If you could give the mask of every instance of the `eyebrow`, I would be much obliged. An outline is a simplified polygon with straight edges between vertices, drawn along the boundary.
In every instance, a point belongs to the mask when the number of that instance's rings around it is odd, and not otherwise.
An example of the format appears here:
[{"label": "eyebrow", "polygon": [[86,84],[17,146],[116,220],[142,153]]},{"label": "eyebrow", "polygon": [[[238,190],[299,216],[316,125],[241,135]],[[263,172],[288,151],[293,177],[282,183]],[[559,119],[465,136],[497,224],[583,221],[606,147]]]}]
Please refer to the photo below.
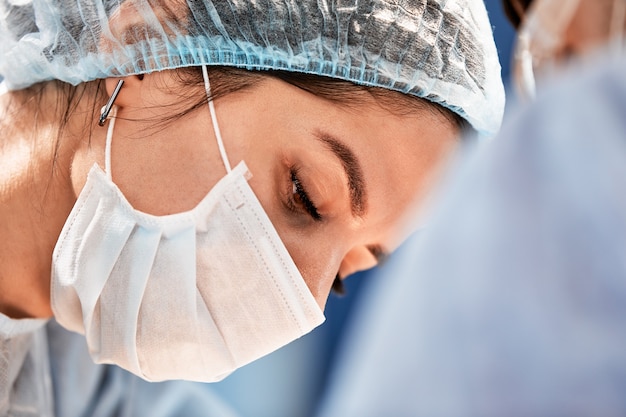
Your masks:
[{"label": "eyebrow", "polygon": [[348,185],[350,196],[350,201],[351,211],[354,216],[361,216],[365,214],[367,207],[367,196],[363,173],[359,160],[351,149],[340,141],[331,135],[321,131],[317,131],[314,136],[326,145],[328,149],[332,151],[341,162],[348,179]]}]

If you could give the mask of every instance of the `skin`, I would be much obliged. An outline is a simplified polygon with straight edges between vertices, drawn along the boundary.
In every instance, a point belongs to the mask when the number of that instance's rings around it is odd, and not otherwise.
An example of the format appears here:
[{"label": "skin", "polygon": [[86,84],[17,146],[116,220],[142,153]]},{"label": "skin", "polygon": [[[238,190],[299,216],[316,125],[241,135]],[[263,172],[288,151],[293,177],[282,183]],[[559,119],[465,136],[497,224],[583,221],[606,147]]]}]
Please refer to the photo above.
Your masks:
[{"label": "skin", "polygon": [[[354,106],[330,102],[276,79],[268,78],[250,89],[225,96],[214,102],[227,153],[233,167],[243,159],[252,173],[250,184],[272,221],[318,303],[323,309],[337,270],[342,277],[377,264],[371,249],[376,246],[392,252],[409,232],[402,229],[399,219],[407,208],[427,195],[446,159],[458,142],[458,130],[439,113],[428,110],[402,115],[384,108],[371,96],[364,94]],[[50,265],[53,249],[63,224],[85,183],[88,171],[95,162],[104,167],[105,128],[98,127],[87,105],[79,105],[60,143],[54,168],[51,159],[58,120],[56,112],[43,106],[37,115],[38,135],[31,135],[35,106],[25,102],[20,112],[10,112],[21,99],[19,95],[0,96],[3,119],[13,128],[2,130],[0,165],[12,167],[1,175],[0,235],[0,311],[12,317],[50,317]],[[170,70],[138,77],[127,77],[116,103],[119,107],[112,145],[112,178],[136,210],[156,215],[170,214],[192,209],[226,173],[218,151],[207,107],[157,128],[154,123],[180,110],[176,79]],[[360,211],[351,209],[348,179],[344,165],[327,143],[330,137],[352,152],[361,169],[364,200]],[[316,220],[308,212],[299,193],[294,193],[293,169],[320,217]],[[118,79],[105,81],[108,94],[112,91]],[[54,102],[54,90],[43,96]],[[85,131],[92,131],[90,141]]]}]

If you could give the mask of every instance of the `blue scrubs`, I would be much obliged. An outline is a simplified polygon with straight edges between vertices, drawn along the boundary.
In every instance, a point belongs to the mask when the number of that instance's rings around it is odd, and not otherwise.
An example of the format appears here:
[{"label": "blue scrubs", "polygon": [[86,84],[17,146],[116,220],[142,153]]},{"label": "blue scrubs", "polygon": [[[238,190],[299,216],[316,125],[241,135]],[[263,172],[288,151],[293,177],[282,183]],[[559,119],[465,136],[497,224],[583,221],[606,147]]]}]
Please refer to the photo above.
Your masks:
[{"label": "blue scrubs", "polygon": [[383,270],[351,332],[320,417],[409,416],[413,417],[626,416],[626,198],[626,62],[604,61],[589,68],[576,68],[539,94],[536,101],[509,112],[498,138],[471,153],[450,182],[431,219],[428,230],[410,242]]}]

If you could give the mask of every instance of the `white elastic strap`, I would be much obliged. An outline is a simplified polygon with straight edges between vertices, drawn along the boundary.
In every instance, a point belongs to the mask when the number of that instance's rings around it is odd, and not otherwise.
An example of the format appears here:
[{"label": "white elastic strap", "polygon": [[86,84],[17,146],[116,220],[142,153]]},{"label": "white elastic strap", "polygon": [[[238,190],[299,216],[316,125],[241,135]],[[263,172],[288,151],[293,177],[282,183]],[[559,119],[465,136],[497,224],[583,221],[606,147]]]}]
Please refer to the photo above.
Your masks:
[{"label": "white elastic strap", "polygon": [[205,86],[205,90],[207,95],[207,100],[211,116],[214,132],[216,137],[217,143],[222,160],[226,169],[227,173],[231,173],[231,166],[226,153],[220,131],[213,102],[211,98],[211,91],[208,73],[205,65],[203,65],[202,68],[203,77]]},{"label": "white elastic strap", "polygon": [[117,106],[112,106],[108,119],[109,119],[109,123],[107,131],[105,146],[105,172],[109,180],[113,179],[112,178],[111,167],[111,148],[113,132],[116,119],[117,110]]},{"label": "white elastic strap", "polygon": [[531,100],[535,99],[536,89],[533,65],[533,58],[530,49],[530,43],[528,31],[525,27],[520,32],[517,38],[517,43],[514,56],[514,61],[515,65],[514,72],[514,80],[523,98]]}]

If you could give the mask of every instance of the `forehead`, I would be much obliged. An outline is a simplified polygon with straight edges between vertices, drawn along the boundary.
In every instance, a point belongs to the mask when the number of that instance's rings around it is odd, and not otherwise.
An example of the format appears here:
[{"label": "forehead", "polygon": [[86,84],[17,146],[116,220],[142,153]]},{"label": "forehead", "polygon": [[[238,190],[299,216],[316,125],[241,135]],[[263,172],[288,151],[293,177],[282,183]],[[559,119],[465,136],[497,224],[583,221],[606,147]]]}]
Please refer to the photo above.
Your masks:
[{"label": "forehead", "polygon": [[338,79],[316,75],[279,71],[269,71],[269,75],[319,97],[341,105],[346,108],[359,109],[364,105],[377,105],[390,112],[399,115],[410,115],[415,112],[421,113],[425,109],[443,115],[459,127],[464,128],[467,122],[463,118],[442,105],[432,102],[427,99],[408,93],[404,93],[386,88],[361,85]]},{"label": "forehead", "polygon": [[[301,123],[311,126],[316,126],[332,134],[353,151],[362,168],[368,195],[368,210],[365,220],[369,228],[378,230],[385,238],[401,216],[411,205],[424,199],[450,152],[459,143],[459,132],[455,125],[441,112],[436,111],[434,104],[425,105],[423,101],[411,99],[403,102],[382,100],[369,94],[347,106],[334,102],[320,102],[335,110],[327,120],[318,120],[309,118]],[[393,248],[398,244],[385,245]],[[313,110],[307,106],[307,111]],[[418,103],[413,105],[407,103]]]},{"label": "forehead", "polygon": [[[390,223],[414,198],[424,193],[433,171],[458,141],[458,131],[453,123],[441,113],[433,110],[434,104],[425,105],[419,99],[414,106],[389,99],[381,100],[360,87],[356,100],[346,103],[342,100],[329,99],[281,80],[270,78],[260,84],[247,104],[249,111],[259,112],[248,117],[248,123],[257,118],[253,123],[256,129],[262,124],[272,130],[265,135],[275,138],[276,146],[297,151],[299,157],[329,164],[326,169],[338,168],[340,174],[345,163],[332,154],[333,147],[328,144],[334,141],[349,149],[360,167],[368,196],[369,212],[366,219],[380,226]],[[332,141],[324,141],[319,138],[332,138]],[[407,102],[415,103],[412,98]]]}]

